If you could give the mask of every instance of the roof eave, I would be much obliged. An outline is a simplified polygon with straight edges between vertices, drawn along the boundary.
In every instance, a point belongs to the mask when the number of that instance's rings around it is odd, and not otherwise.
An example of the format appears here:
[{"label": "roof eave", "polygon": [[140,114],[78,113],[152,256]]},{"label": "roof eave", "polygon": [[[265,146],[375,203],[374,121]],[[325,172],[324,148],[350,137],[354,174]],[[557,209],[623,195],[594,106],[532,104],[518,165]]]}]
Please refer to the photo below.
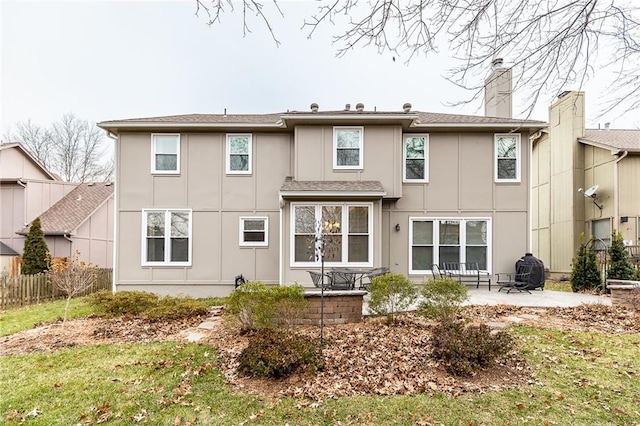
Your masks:
[{"label": "roof eave", "polygon": [[279,195],[284,198],[316,197],[330,197],[353,198],[381,198],[386,196],[386,191],[314,191],[284,191],[279,191]]},{"label": "roof eave", "polygon": [[416,123],[411,126],[413,128],[427,128],[444,129],[459,128],[472,129],[476,128],[485,129],[493,129],[497,128],[502,129],[534,129],[539,130],[547,128],[550,126],[546,123],[531,123],[525,122],[523,123]]},{"label": "roof eave", "polygon": [[282,129],[287,127],[280,119],[278,122],[270,123],[195,123],[173,122],[105,122],[99,123],[96,125],[104,130],[112,131],[116,133],[121,130],[139,130],[155,128],[161,129],[165,128],[168,129],[180,128],[195,129],[209,129],[232,128],[241,128]]}]

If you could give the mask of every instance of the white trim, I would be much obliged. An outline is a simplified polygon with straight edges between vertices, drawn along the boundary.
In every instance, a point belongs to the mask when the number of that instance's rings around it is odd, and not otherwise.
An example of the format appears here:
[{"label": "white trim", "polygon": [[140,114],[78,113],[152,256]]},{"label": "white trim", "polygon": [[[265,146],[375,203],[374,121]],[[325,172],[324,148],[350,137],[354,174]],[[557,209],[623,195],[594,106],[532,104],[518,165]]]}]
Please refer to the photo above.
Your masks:
[{"label": "white trim", "polygon": [[[142,241],[141,250],[141,265],[144,267],[180,267],[191,266],[192,262],[192,250],[193,242],[192,221],[193,217],[191,209],[184,209],[178,208],[174,209],[152,208],[142,209],[142,222],[141,237]],[[171,232],[170,221],[172,212],[187,212],[189,216],[188,231],[188,261],[184,262],[172,262],[169,260],[170,256],[170,248]],[[165,243],[165,260],[162,262],[151,262],[147,261],[147,213],[152,212],[164,213],[165,217],[165,233],[164,237]]]},{"label": "white trim", "polygon": [[[269,217],[265,216],[240,216],[239,219],[239,245],[242,247],[268,247],[269,243]],[[264,224],[264,241],[244,241],[244,224],[246,220],[253,220],[255,221],[262,220]]]},{"label": "white trim", "polygon": [[[243,175],[252,175],[253,151],[253,142],[252,144],[253,135],[250,133],[226,133],[226,150],[225,154],[226,168],[226,174]],[[230,162],[231,156],[231,137],[248,137],[248,170],[231,170],[231,166]]]},{"label": "white trim", "polygon": [[414,270],[412,259],[413,233],[413,222],[420,221],[429,221],[433,222],[433,240],[432,244],[433,250],[433,255],[432,264],[440,264],[439,259],[439,253],[437,249],[440,247],[439,234],[439,224],[444,221],[452,220],[460,222],[460,239],[459,243],[460,251],[460,262],[466,262],[466,250],[462,250],[466,247],[466,223],[470,221],[486,221],[487,225],[487,269],[482,271],[491,274],[492,264],[492,219],[489,217],[415,217],[411,216],[409,219],[408,259],[409,275],[423,275],[432,273],[430,264],[428,270]]},{"label": "white trim", "polygon": [[[402,138],[403,150],[403,183],[429,183],[429,134],[417,134],[405,133]],[[406,138],[425,138],[424,153],[424,179],[407,179],[406,174]]]},{"label": "white trim", "polygon": [[[178,133],[151,133],[151,174],[161,174],[180,175],[180,165],[181,159],[180,155],[181,141],[181,135]],[[177,137],[177,141],[176,154],[177,157],[176,170],[156,170],[156,141],[155,136],[173,136]]]},{"label": "white trim", "polygon": [[[493,157],[494,167],[494,183],[517,183],[521,182],[521,161],[522,163],[521,137],[520,133],[495,133],[494,136],[494,153]],[[498,179],[498,151],[497,149],[498,139],[502,137],[514,137],[516,140],[516,175],[515,179]]]},{"label": "white trim", "polygon": [[[364,169],[364,126],[333,126],[333,169],[338,170],[360,170]],[[359,130],[359,163],[357,166],[349,165],[338,165],[337,162],[337,131],[341,130]]]},{"label": "white trim", "polygon": [[[315,218],[321,217],[321,208],[324,206],[342,206],[342,227],[341,232],[342,238],[342,251],[341,262],[325,262],[325,267],[343,267],[347,266],[358,267],[369,267],[373,266],[373,247],[375,239],[374,234],[373,222],[374,208],[373,203],[355,202],[308,202],[292,202],[289,204],[290,222],[289,242],[290,252],[290,258],[289,260],[291,268],[304,267],[320,267],[321,261],[295,262],[295,206],[310,206],[315,208]],[[348,262],[348,246],[349,226],[348,207],[362,207],[368,207],[368,234],[369,238],[368,251],[368,262]]]}]

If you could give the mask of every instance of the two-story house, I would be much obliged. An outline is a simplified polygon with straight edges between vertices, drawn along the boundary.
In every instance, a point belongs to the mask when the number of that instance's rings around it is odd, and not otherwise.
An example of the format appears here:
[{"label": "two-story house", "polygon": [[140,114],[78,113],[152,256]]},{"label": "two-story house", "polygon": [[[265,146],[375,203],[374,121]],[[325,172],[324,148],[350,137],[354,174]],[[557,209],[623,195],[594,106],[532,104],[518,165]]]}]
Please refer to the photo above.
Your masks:
[{"label": "two-story house", "polygon": [[295,111],[273,114],[200,114],[105,121],[98,125],[116,139],[116,253],[114,261],[114,283],[116,290],[145,290],[162,294],[227,295],[234,289],[234,277],[239,274],[271,284],[313,284],[307,271],[321,268],[313,253],[313,239],[317,223],[330,228],[331,251],[324,259],[328,266],[388,267],[418,282],[430,277],[432,264],[447,261],[474,261],[489,273],[513,269],[514,262],[530,248],[530,136],[547,125],[543,122],[505,118],[417,112],[406,103],[400,111],[365,110],[362,104],[336,111],[323,111],[314,103],[308,112]]}]

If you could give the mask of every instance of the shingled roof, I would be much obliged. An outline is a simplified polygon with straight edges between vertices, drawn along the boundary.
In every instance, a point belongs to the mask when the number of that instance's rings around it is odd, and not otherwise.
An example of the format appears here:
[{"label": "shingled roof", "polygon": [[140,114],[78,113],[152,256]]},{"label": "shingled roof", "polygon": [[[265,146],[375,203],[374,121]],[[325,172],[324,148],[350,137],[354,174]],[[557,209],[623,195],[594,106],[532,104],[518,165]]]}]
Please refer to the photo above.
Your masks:
[{"label": "shingled roof", "polygon": [[592,143],[597,145],[601,145],[615,149],[633,151],[640,151],[640,130],[605,129],[603,130],[596,129],[587,129],[584,137],[579,140],[585,143]]},{"label": "shingled roof", "polygon": [[[113,195],[114,188],[112,184],[106,183],[95,183],[91,184],[82,184],[78,186],[40,215],[42,229],[45,235],[61,235],[72,234],[83,223],[89,218],[91,214],[109,198]],[[24,228],[16,233],[24,235],[28,234],[28,228]]]},{"label": "shingled roof", "polygon": [[287,128],[287,120],[316,119],[320,120],[333,118],[352,119],[400,119],[412,122],[414,126],[443,125],[476,125],[480,126],[495,125],[523,126],[532,127],[547,127],[544,121],[456,114],[437,113],[414,111],[372,111],[334,110],[332,111],[289,111],[280,113],[258,114],[192,114],[151,117],[104,121],[98,124],[101,128],[110,130],[119,128],[136,127],[171,126],[175,127],[186,126],[190,127],[203,126],[244,126],[248,127],[257,126],[280,128]]},{"label": "shingled roof", "polygon": [[377,181],[298,181],[288,178],[284,182],[280,189],[281,194],[286,195],[294,194],[303,195],[306,193],[313,195],[319,193],[336,193],[356,195],[359,194],[366,196],[383,196],[386,192],[381,182]]}]

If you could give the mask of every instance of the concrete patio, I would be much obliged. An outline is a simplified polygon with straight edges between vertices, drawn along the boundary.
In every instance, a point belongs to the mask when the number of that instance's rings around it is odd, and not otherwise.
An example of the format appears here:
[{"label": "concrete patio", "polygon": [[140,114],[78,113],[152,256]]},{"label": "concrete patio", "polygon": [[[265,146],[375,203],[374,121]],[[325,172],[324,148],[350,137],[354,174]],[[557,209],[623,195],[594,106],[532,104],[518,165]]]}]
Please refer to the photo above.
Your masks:
[{"label": "concrete patio", "polygon": [[[529,307],[571,307],[578,306],[582,304],[594,304],[611,305],[611,300],[609,296],[602,296],[578,293],[543,290],[532,290],[531,294],[524,292],[512,291],[510,294],[505,291],[499,292],[496,287],[489,291],[485,288],[469,288],[469,299],[464,305],[507,305]],[[363,310],[363,315],[368,315],[368,307],[367,303],[369,295],[364,297]],[[420,302],[418,300],[409,310],[415,310]]]}]

